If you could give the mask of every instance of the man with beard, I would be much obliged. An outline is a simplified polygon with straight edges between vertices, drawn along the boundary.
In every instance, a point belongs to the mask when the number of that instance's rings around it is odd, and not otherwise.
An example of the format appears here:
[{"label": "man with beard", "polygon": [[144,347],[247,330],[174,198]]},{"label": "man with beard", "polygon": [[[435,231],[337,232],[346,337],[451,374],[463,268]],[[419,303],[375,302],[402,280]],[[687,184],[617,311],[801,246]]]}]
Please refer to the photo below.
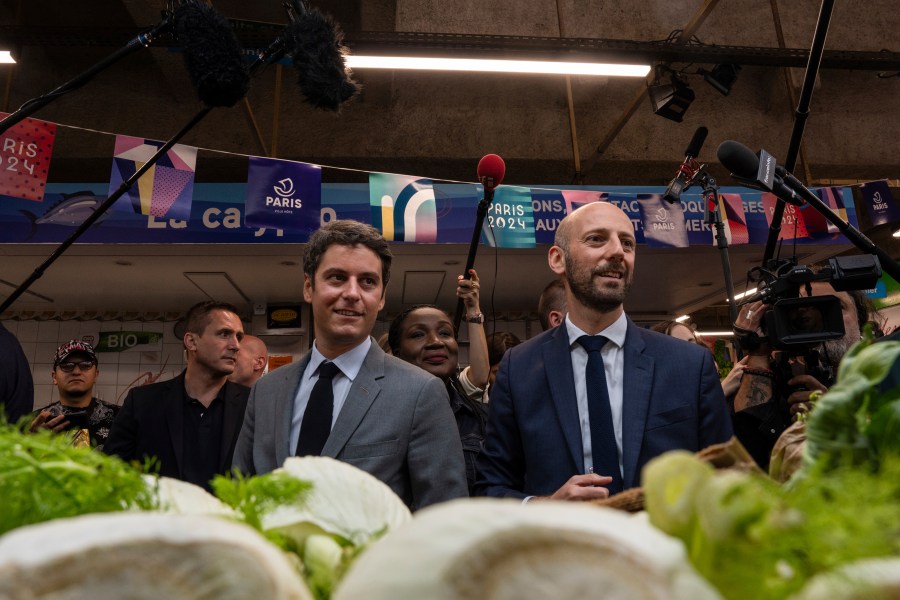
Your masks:
[{"label": "man with beard", "polygon": [[230,471],[235,446],[242,423],[250,389],[227,380],[234,370],[244,331],[237,310],[230,304],[206,300],[194,306],[186,314],[183,342],[187,357],[187,368],[178,376],[171,380],[130,389],[115,420],[103,452],[128,460],[156,459],[153,466],[162,475],[179,479],[210,489],[210,481],[216,474],[224,474]]},{"label": "man with beard", "polygon": [[[826,392],[833,383],[841,359],[853,344],[860,340],[862,328],[869,319],[870,305],[863,291],[836,292],[829,283],[822,281],[810,282],[810,289],[801,288],[801,295],[820,296],[835,295],[841,303],[845,333],[844,338],[826,341],[796,357],[775,352],[765,343],[746,348],[745,365],[737,392],[728,400],[733,409],[735,434],[761,467],[767,471],[772,449],[780,435],[793,421],[797,414],[811,410],[810,396],[814,391]],[[760,325],[769,307],[761,302],[752,302],[743,306],[734,325],[737,334],[756,332],[759,337],[763,335]],[[796,312],[794,325],[801,331],[814,331],[822,326],[815,323],[821,316],[817,310],[801,309]]]},{"label": "man with beard", "polygon": [[633,225],[627,215],[612,204],[597,201],[579,208],[561,221],[548,256],[550,269],[564,280],[568,313],[562,324],[509,350],[503,358],[491,395],[491,407],[484,446],[477,463],[479,473],[475,488],[476,494],[500,497],[588,500],[603,498],[639,484],[641,468],[653,457],[675,448],[693,451],[728,440],[733,432],[711,352],[702,347],[638,327],[624,314],[623,304],[632,282],[636,247]]}]

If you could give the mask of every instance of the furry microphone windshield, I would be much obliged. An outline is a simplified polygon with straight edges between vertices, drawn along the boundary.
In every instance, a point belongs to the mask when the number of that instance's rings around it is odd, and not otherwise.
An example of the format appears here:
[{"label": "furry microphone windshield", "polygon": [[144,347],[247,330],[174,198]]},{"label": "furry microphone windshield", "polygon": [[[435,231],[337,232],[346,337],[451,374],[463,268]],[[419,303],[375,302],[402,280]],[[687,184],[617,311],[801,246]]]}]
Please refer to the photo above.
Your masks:
[{"label": "furry microphone windshield", "polygon": [[338,111],[342,104],[359,92],[359,84],[350,77],[346,69],[344,58],[343,33],[331,17],[316,10],[300,6],[286,29],[287,49],[298,72],[298,82],[302,92],[308,103],[317,108]]},{"label": "furry microphone windshield", "polygon": [[179,4],[175,10],[175,30],[177,38],[182,47],[189,76],[201,101],[209,107],[224,107],[233,106],[245,96],[249,88],[249,72],[243,60],[241,48],[227,20],[203,0],[188,0]]}]

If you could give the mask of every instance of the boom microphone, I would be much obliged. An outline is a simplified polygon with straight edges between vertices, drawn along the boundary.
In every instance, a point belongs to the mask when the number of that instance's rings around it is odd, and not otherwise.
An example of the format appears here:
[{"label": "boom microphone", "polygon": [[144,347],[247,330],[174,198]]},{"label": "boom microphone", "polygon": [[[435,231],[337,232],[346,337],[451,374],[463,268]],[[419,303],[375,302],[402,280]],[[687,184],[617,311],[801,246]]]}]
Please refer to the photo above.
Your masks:
[{"label": "boom microphone", "polygon": [[361,86],[351,78],[346,67],[344,56],[348,51],[343,44],[343,34],[338,24],[329,16],[314,8],[310,9],[300,0],[291,0],[285,3],[291,23],[287,27],[284,35],[286,39],[287,51],[293,60],[294,66],[298,73],[298,83],[306,101],[316,108],[338,111],[341,105],[358,93]]},{"label": "boom microphone", "polygon": [[174,13],[176,36],[182,46],[187,71],[201,101],[209,107],[230,107],[242,99],[249,90],[249,73],[242,57],[242,50],[227,20],[203,0],[185,0],[176,7]]},{"label": "boom microphone", "polygon": [[708,134],[708,130],[705,126],[701,126],[695,132],[685,152],[685,158],[675,177],[669,184],[662,198],[670,203],[678,202],[683,191],[690,187],[696,174],[703,167],[694,159],[698,156]]},{"label": "boom microphone", "polygon": [[785,201],[799,206],[804,202],[800,188],[805,188],[796,178],[782,167],[777,165],[774,157],[761,150],[759,155],[739,142],[727,140],[720,144],[717,150],[717,156],[721,164],[731,171],[733,177],[745,186],[766,191],[770,191],[778,197]]}]

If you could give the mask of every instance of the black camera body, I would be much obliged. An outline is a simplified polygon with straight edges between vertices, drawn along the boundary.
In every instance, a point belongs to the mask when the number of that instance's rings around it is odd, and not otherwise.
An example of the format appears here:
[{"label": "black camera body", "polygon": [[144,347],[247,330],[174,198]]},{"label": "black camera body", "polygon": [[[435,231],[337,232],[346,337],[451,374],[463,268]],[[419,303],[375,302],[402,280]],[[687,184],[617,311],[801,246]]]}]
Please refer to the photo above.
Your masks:
[{"label": "black camera body", "polygon": [[[827,282],[837,291],[857,290],[874,288],[882,273],[879,259],[873,255],[834,257],[828,261],[828,266],[816,272],[804,265],[796,265],[793,261],[776,263],[771,270],[754,269],[747,276],[759,282],[758,292],[746,302],[761,301],[773,307],[763,316],[762,329],[769,344],[774,348],[797,354],[805,352],[813,346],[825,341],[842,338],[845,334],[841,304],[836,296],[810,296],[810,282],[819,281]],[[800,297],[801,286],[807,286],[807,296]]]}]

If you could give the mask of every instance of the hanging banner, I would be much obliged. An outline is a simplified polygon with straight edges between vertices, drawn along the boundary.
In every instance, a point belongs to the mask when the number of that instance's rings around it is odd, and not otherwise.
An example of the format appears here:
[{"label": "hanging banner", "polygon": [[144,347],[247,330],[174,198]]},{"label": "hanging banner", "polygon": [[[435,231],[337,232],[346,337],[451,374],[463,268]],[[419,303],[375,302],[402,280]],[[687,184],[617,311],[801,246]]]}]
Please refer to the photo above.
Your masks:
[{"label": "hanging banner", "polygon": [[[30,118],[26,118],[4,132],[0,138],[0,194],[26,200],[39,202],[43,201],[56,133],[56,124]],[[0,112],[0,118],[6,118],[7,113]]]},{"label": "hanging banner", "polygon": [[532,207],[531,189],[522,187],[502,186],[496,189],[494,199],[489,207],[482,230],[482,240],[487,246],[509,248],[531,248],[535,247],[534,217]]},{"label": "hanging banner", "polygon": [[[789,203],[785,203],[780,232],[778,240],[783,239],[791,240],[795,238],[808,238],[809,236],[799,207]],[[767,223],[771,228],[772,219],[778,199],[775,195],[770,193],[762,193],[762,201],[765,208],[765,215]]]},{"label": "hanging banner", "polygon": [[312,233],[320,227],[322,167],[304,163],[257,157],[250,157],[245,200],[245,223],[246,227],[279,229],[286,231]]},{"label": "hanging banner", "polygon": [[739,194],[720,194],[725,215],[724,221],[726,238],[729,244],[749,244],[749,237],[746,216],[742,199]]},{"label": "hanging banner", "polygon": [[437,242],[437,225],[435,196],[431,180],[412,176],[383,173],[369,173],[369,190],[372,215],[372,225],[383,233],[384,238],[389,241],[432,243]]},{"label": "hanging banner", "polygon": [[684,209],[680,202],[670,204],[664,201],[661,194],[638,194],[637,197],[643,225],[645,243],[652,247],[689,247],[687,231],[685,225]]},{"label": "hanging banner", "polygon": [[900,221],[900,213],[886,181],[873,181],[875,182],[864,183],[859,186],[863,204],[870,219],[873,227]]},{"label": "hanging banner", "polygon": [[[159,218],[166,217],[187,221],[190,217],[197,152],[197,148],[176,144],[127,191],[112,207],[116,210],[127,211]],[[112,195],[124,181],[135,174],[165,143],[156,141],[117,134],[108,194]]]}]

